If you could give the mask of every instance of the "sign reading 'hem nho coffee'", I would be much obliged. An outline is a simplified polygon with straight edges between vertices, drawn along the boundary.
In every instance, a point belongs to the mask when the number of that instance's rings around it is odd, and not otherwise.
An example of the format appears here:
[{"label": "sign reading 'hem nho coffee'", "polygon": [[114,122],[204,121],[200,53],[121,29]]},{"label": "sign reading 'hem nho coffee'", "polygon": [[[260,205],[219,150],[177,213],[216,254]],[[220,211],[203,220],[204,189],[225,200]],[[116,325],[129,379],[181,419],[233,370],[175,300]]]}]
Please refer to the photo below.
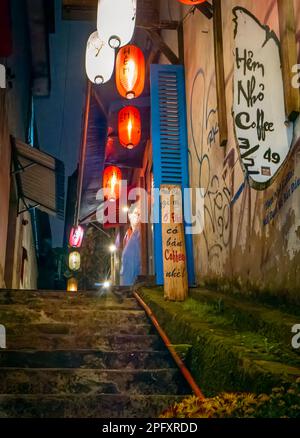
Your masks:
[{"label": "sign reading 'hem nho coffee'", "polygon": [[162,244],[163,254],[164,276],[164,296],[166,300],[175,301],[182,301],[186,299],[188,294],[188,286],[187,267],[185,241],[182,207],[182,199],[180,187],[173,185],[161,185],[161,203],[162,225]]},{"label": "sign reading 'hem nho coffee'", "polygon": [[293,135],[293,124],[287,124],[287,116],[285,112],[284,89],[280,53],[280,43],[275,33],[266,26],[262,25],[257,18],[244,8],[238,7],[233,9],[235,29],[234,34],[235,47],[234,52],[235,56],[234,83],[234,98],[233,111],[235,131],[242,164],[252,187],[256,189],[263,189],[270,185],[286,159],[291,147]]}]

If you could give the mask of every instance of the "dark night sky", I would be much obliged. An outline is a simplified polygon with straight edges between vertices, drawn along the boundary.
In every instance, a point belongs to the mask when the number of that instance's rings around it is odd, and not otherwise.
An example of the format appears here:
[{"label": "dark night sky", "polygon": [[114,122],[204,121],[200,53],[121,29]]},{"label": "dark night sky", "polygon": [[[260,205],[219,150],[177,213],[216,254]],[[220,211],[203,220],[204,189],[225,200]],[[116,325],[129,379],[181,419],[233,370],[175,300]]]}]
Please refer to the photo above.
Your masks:
[{"label": "dark night sky", "polygon": [[[92,23],[72,21],[63,21],[61,17],[61,0],[55,0],[56,10],[56,32],[50,36],[51,93],[50,98],[36,99],[35,104],[36,118],[40,145],[41,149],[61,160],[65,163],[66,178],[74,172],[78,161],[79,148],[81,137],[81,127],[86,85],[85,64],[85,48],[88,37],[95,27]],[[51,217],[51,223],[54,247],[62,245],[64,225],[63,221]]]}]

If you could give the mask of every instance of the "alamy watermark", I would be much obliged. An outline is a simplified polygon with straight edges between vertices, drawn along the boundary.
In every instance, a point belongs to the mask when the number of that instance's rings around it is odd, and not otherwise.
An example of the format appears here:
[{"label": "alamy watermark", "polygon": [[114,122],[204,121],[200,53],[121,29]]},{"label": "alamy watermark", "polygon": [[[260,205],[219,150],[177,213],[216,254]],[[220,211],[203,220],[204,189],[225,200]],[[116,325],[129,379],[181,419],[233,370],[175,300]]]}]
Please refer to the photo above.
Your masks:
[{"label": "alamy watermark", "polygon": [[[97,221],[104,225],[110,223],[126,224],[128,220],[128,205],[138,205],[139,215],[139,222],[155,224],[164,223],[185,223],[185,234],[201,234],[204,228],[204,189],[198,188],[194,189],[190,188],[181,189],[180,187],[176,186],[153,188],[151,194],[151,206],[149,209],[149,194],[145,189],[138,187],[128,191],[127,180],[122,180],[119,185],[118,194],[119,203],[111,202],[117,200],[111,195],[116,193],[109,188],[99,189],[96,200],[100,202],[97,211]],[[161,211],[163,211],[163,218],[161,212]]]},{"label": "alamy watermark", "polygon": [[6,87],[6,69],[4,65],[2,64],[0,64],[0,87],[1,89],[5,89]]},{"label": "alamy watermark", "polygon": [[292,328],[292,330],[291,330],[294,335],[291,342],[293,348],[296,349],[300,349],[300,324],[295,324]]},{"label": "alamy watermark", "polygon": [[294,74],[292,78],[292,87],[295,88],[300,88],[300,64],[297,64],[292,67],[292,73]]},{"label": "alamy watermark", "polygon": [[0,326],[0,349],[6,349],[6,331],[5,326],[1,325]]}]

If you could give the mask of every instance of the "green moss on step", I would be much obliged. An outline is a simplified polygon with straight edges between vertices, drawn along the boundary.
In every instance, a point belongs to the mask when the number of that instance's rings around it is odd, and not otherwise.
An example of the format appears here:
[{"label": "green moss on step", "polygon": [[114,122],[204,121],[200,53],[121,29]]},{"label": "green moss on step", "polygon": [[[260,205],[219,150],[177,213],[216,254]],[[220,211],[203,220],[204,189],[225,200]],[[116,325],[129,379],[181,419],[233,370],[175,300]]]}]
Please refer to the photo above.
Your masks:
[{"label": "green moss on step", "polygon": [[290,346],[283,343],[281,338],[267,337],[263,327],[251,327],[251,317],[247,317],[250,324],[241,322],[244,309],[239,312],[238,305],[236,313],[234,309],[226,310],[226,302],[222,303],[219,297],[213,302],[195,299],[194,295],[183,303],[166,302],[163,297],[163,292],[161,288],[142,288],[140,294],[153,311],[173,344],[191,344],[192,347],[187,357],[187,364],[199,385],[206,395],[212,395],[224,391],[269,392],[273,387],[279,385],[283,382],[292,380],[300,374],[300,366],[299,355]]},{"label": "green moss on step", "polygon": [[183,361],[186,361],[188,358],[188,356],[192,348],[192,345],[186,344],[174,344],[176,345],[172,345],[172,346],[175,350],[179,356]]}]

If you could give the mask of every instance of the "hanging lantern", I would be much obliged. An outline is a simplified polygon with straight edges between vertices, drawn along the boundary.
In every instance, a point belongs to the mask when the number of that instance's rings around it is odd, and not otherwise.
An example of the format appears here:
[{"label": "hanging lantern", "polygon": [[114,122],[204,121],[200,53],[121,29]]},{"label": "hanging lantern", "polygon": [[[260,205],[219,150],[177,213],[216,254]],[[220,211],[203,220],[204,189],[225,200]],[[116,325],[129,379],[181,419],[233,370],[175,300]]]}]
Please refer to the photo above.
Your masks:
[{"label": "hanging lantern", "polygon": [[77,292],[78,290],[78,283],[77,279],[72,277],[72,278],[69,279],[67,285],[67,292]]},{"label": "hanging lantern", "polygon": [[94,32],[89,38],[87,43],[86,54],[86,72],[89,79],[92,83],[100,85],[105,83],[109,81],[112,76],[114,70],[115,58],[115,51],[100,39],[97,32]]},{"label": "hanging lantern", "polygon": [[97,28],[100,38],[112,48],[119,48],[129,43],[133,36],[135,28],[136,16],[136,10],[137,0],[98,0],[98,7]]},{"label": "hanging lantern", "polygon": [[69,269],[72,271],[78,271],[80,270],[81,262],[81,257],[80,253],[76,251],[72,251],[69,255]]},{"label": "hanging lantern", "polygon": [[120,110],[118,117],[118,124],[119,140],[122,145],[123,146],[128,149],[132,149],[139,145],[141,138],[141,119],[139,110],[133,106],[128,106]]},{"label": "hanging lantern", "polygon": [[80,248],[82,244],[84,233],[84,231],[82,227],[80,226],[76,227],[73,227],[70,234],[69,245],[74,248]]},{"label": "hanging lantern", "polygon": [[116,83],[119,94],[128,99],[138,98],[143,92],[145,84],[145,59],[142,50],[133,45],[128,45],[119,50],[116,62]]},{"label": "hanging lantern", "polygon": [[188,5],[194,5],[203,3],[207,0],[178,0],[182,3]]},{"label": "hanging lantern", "polygon": [[103,181],[104,197],[109,200],[109,201],[114,202],[118,199],[119,199],[120,193],[120,188],[122,177],[122,173],[120,169],[118,167],[114,166],[109,166],[104,170],[103,177]]}]

